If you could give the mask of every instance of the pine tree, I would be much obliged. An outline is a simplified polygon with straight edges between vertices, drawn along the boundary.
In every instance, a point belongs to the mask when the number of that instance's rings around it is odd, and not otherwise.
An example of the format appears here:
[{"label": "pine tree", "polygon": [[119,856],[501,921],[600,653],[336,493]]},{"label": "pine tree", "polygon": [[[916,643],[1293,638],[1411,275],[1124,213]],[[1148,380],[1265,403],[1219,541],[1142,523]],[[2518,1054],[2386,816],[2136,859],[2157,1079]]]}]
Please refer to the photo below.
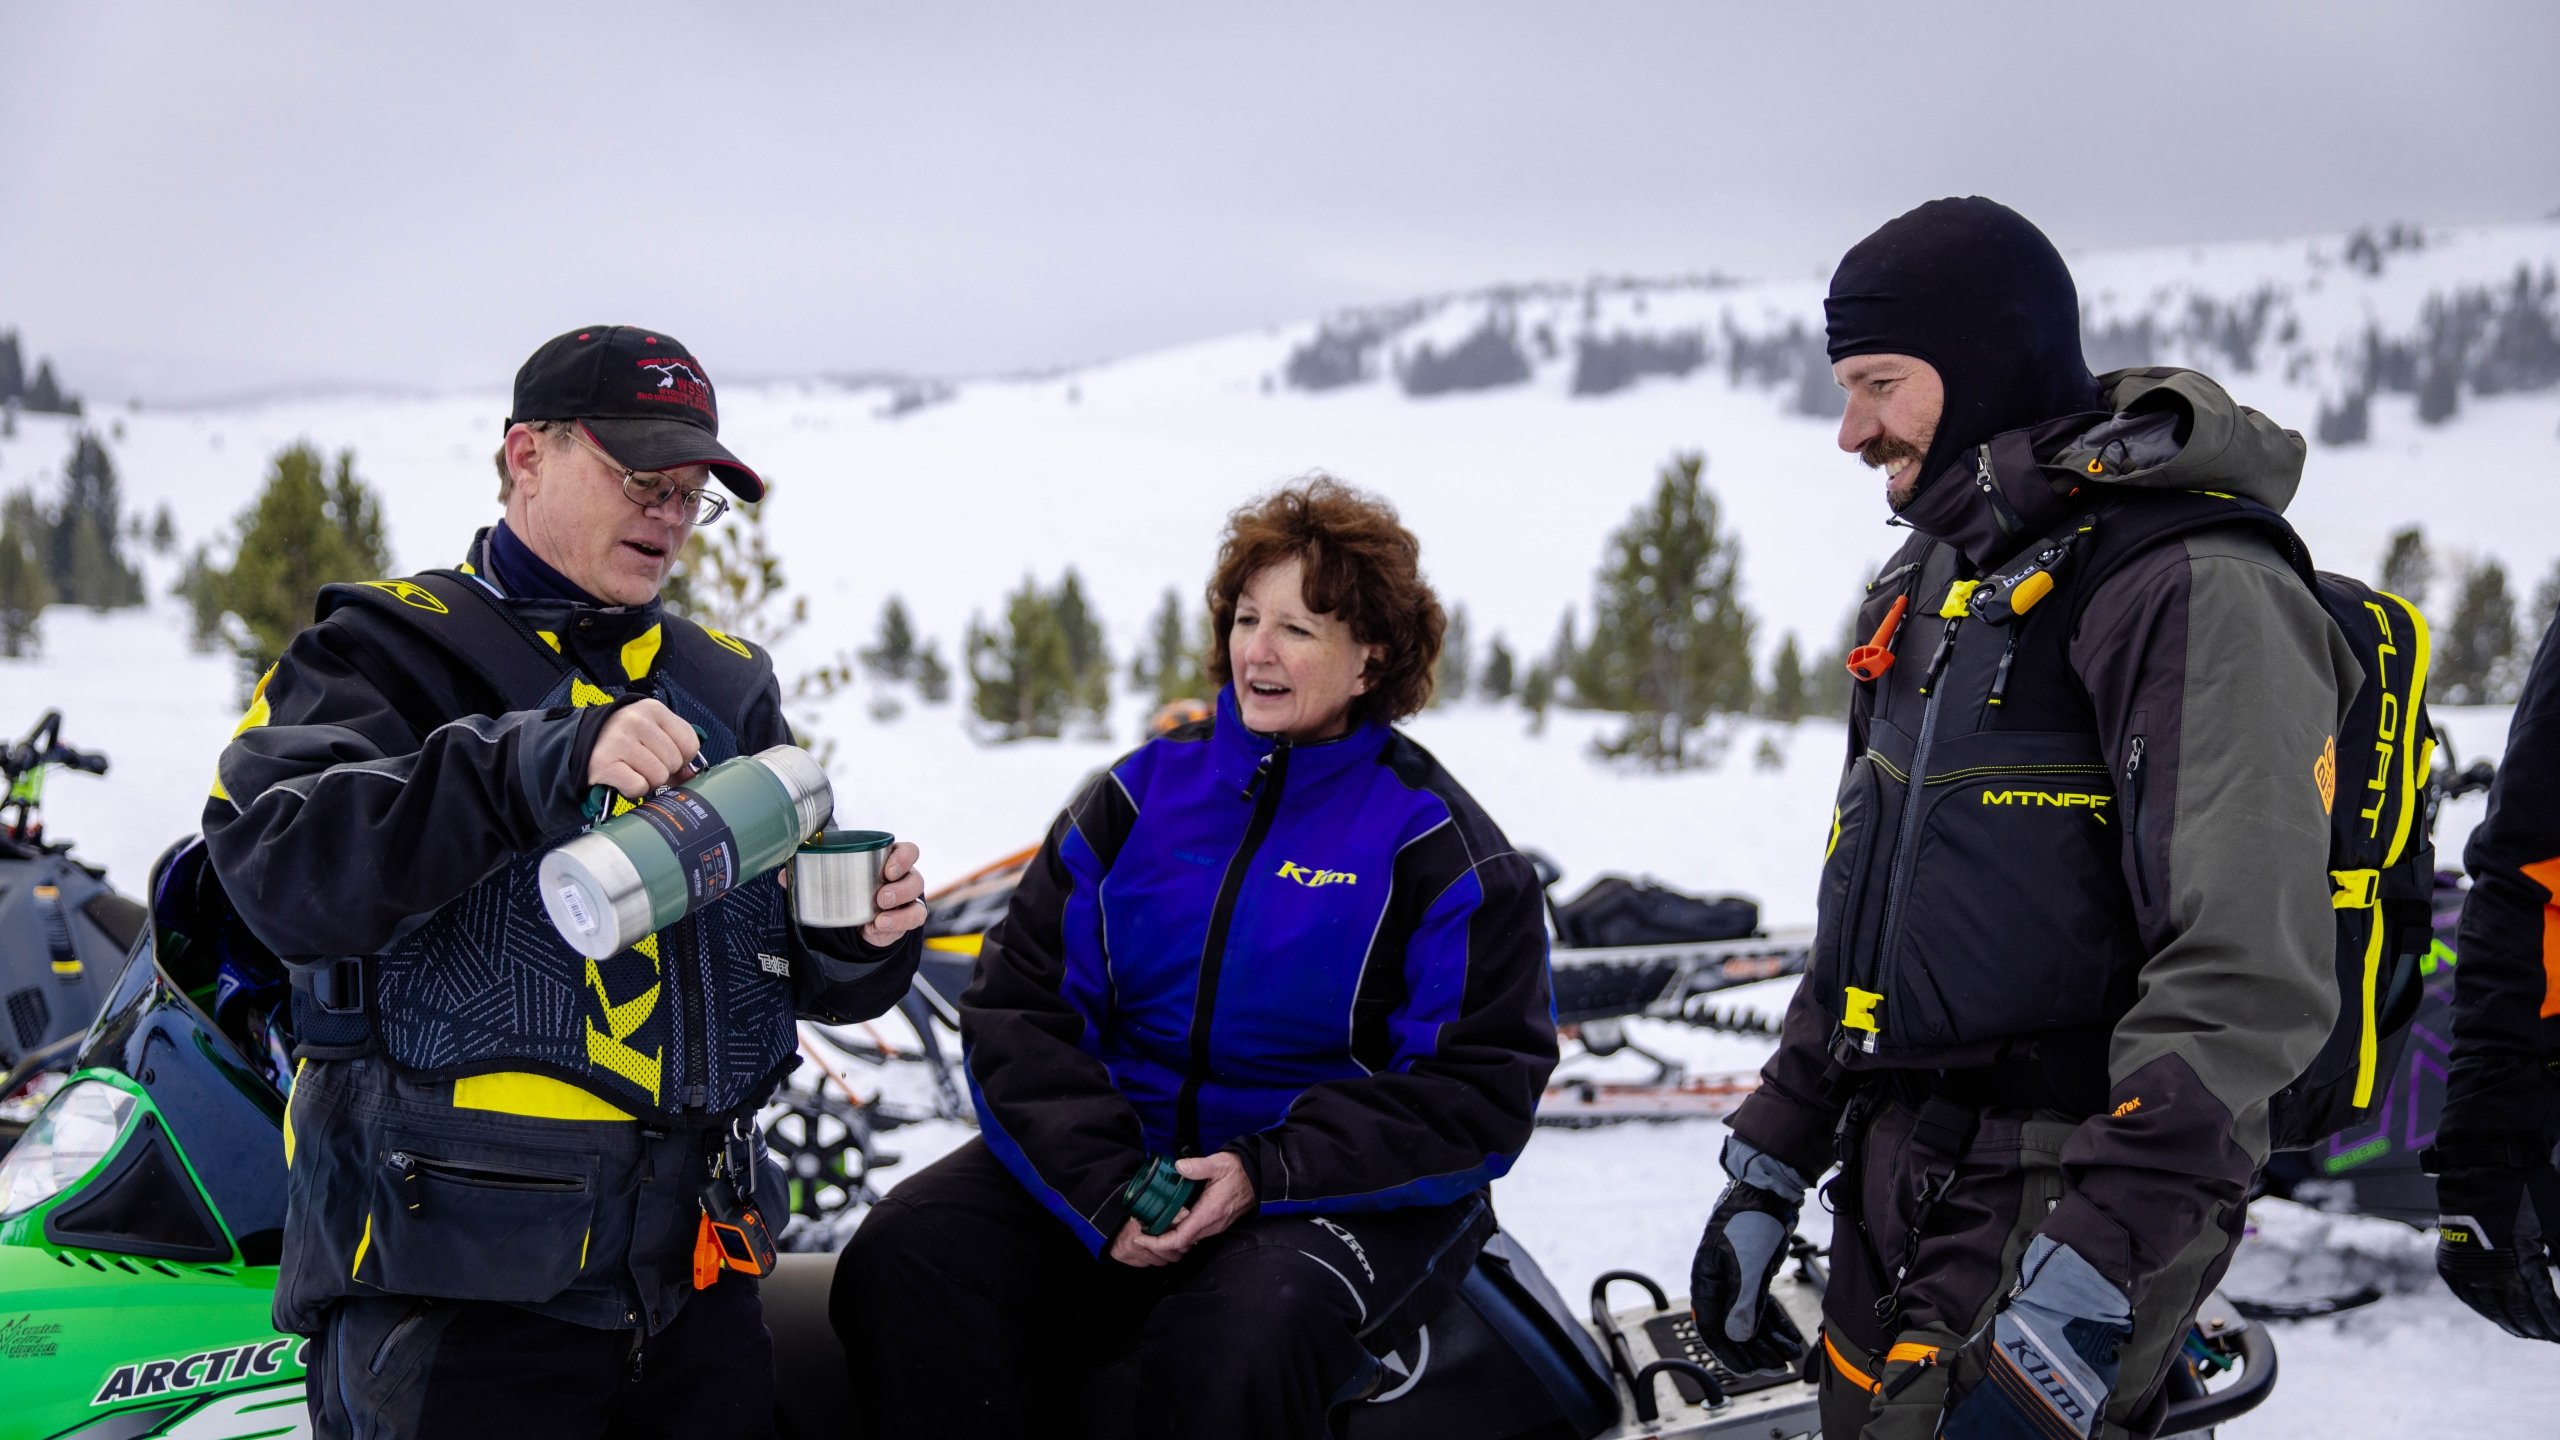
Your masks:
[{"label": "pine tree", "polygon": [[2560,560],[2555,560],[2552,567],[2537,585],[2528,612],[2521,618],[2530,633],[2540,633],[2560,625]]},{"label": "pine tree", "polygon": [[1071,693],[1070,706],[1097,728],[1105,723],[1109,707],[1113,667],[1100,624],[1093,614],[1077,572],[1070,566],[1065,572],[1051,603],[1057,629],[1066,647]]},{"label": "pine tree", "polygon": [[0,656],[17,658],[32,654],[39,643],[41,613],[53,596],[36,540],[43,524],[33,494],[23,490],[0,502]]},{"label": "pine tree", "polygon": [[972,690],[972,706],[979,718],[996,727],[997,739],[1008,740],[1061,734],[1074,704],[1076,680],[1068,638],[1059,623],[1056,601],[1027,574],[1019,588],[1008,597],[1001,627],[984,626],[973,614],[964,643]]},{"label": "pine tree", "polygon": [[1837,718],[1847,718],[1855,684],[1846,673],[1848,654],[1869,637],[1859,633],[1859,606],[1852,605],[1845,616],[1833,647],[1814,662],[1807,682],[1812,702],[1808,713]]},{"label": "pine tree", "polygon": [[23,358],[18,335],[15,331],[0,331],[0,405],[23,399],[26,391],[26,377]]},{"label": "pine tree", "polygon": [[1497,632],[1489,644],[1483,671],[1477,687],[1486,698],[1499,702],[1508,700],[1514,691],[1516,682],[1516,660],[1501,633]]},{"label": "pine tree", "polygon": [[2430,360],[2418,383],[2417,414],[2421,423],[2438,426],[2458,412],[2460,369],[2456,360],[2438,357]]},{"label": "pine tree", "polygon": [[939,653],[938,642],[929,639],[918,654],[915,667],[915,680],[919,698],[929,704],[940,705],[950,698],[952,676],[948,666]]},{"label": "pine tree", "polygon": [[379,498],[355,475],[353,450],[342,450],[337,458],[328,501],[330,516],[340,535],[348,562],[372,577],[388,576],[393,568]]},{"label": "pine tree", "polygon": [[2502,564],[2487,559],[2465,572],[2449,623],[2438,628],[2430,690],[2448,703],[2470,705],[2511,702],[2515,698],[2504,673],[2518,641],[2516,619]]},{"label": "pine tree", "polygon": [[1761,713],[1767,718],[1791,725],[1813,711],[1815,702],[1801,660],[1795,635],[1791,630],[1785,636],[1773,664],[1770,682],[1761,699]]},{"label": "pine tree", "polygon": [[864,667],[879,679],[896,683],[913,678],[918,662],[912,625],[902,598],[893,593],[883,606],[874,643],[858,655]]},{"label": "pine tree", "polygon": [[1202,673],[1201,661],[1205,649],[1206,615],[1187,626],[1179,593],[1168,586],[1150,625],[1149,642],[1132,657],[1131,678],[1134,688],[1150,697],[1158,706],[1179,699],[1208,699],[1217,688]]},{"label": "pine tree", "polygon": [[[239,618],[245,636],[235,647],[244,691],[280,656],[293,636],[311,622],[318,591],[326,584],[377,579],[390,567],[382,546],[379,501],[355,473],[352,451],[341,454],[333,481],[318,450],[300,442],[276,455],[261,493],[240,518],[235,561],[228,571],[215,573],[208,588],[218,598],[220,609]],[[199,606],[199,634],[207,628]]]},{"label": "pine tree", "polygon": [[2404,598],[2423,612],[2428,591],[2437,572],[2437,563],[2426,546],[2421,528],[2413,525],[2392,533],[2389,539],[2381,571],[2380,590]]},{"label": "pine tree", "polygon": [[173,515],[169,506],[164,501],[156,510],[149,536],[149,544],[155,554],[166,556],[176,548],[178,541]]},{"label": "pine tree", "polygon": [[660,594],[663,602],[700,624],[773,650],[807,621],[808,597],[792,594],[783,568],[768,539],[767,522],[775,490],[769,486],[763,503],[733,505],[729,520],[692,533]]},{"label": "pine tree", "polygon": [[1749,709],[1754,691],[1751,650],[1754,622],[1739,595],[1739,542],[1721,531],[1718,503],[1702,482],[1703,454],[1676,455],[1660,472],[1654,494],[1610,537],[1598,581],[1593,632],[1575,681],[1584,704],[1629,716],[1622,734],[1602,745],[1602,752],[1672,769],[1700,762],[1707,718]]},{"label": "pine tree", "polygon": [[190,648],[199,653],[211,653],[220,647],[225,606],[226,574],[212,564],[207,546],[198,544],[172,587],[172,594],[188,605],[191,617]]},{"label": "pine tree", "polygon": [[39,363],[35,378],[23,395],[23,407],[33,413],[74,413],[71,405],[67,402],[48,360]]},{"label": "pine tree", "polygon": [[1564,699],[1559,690],[1570,681],[1581,661],[1582,652],[1577,640],[1574,611],[1569,605],[1560,615],[1557,632],[1551,641],[1548,652],[1537,668],[1543,668],[1546,673],[1547,686],[1540,707]]},{"label": "pine tree", "polygon": [[65,464],[61,497],[54,514],[46,562],[53,591],[63,600],[101,610],[140,604],[144,598],[141,579],[122,556],[120,500],[115,469],[108,451],[95,435],[84,431],[75,437],[72,454]]},{"label": "pine tree", "polygon": [[1530,716],[1530,731],[1532,735],[1543,734],[1548,711],[1555,697],[1556,673],[1550,661],[1541,660],[1529,667],[1519,688],[1520,703]]},{"label": "pine tree", "polygon": [[1434,704],[1453,703],[1466,697],[1471,682],[1473,668],[1466,606],[1458,604],[1449,613],[1435,676]]}]

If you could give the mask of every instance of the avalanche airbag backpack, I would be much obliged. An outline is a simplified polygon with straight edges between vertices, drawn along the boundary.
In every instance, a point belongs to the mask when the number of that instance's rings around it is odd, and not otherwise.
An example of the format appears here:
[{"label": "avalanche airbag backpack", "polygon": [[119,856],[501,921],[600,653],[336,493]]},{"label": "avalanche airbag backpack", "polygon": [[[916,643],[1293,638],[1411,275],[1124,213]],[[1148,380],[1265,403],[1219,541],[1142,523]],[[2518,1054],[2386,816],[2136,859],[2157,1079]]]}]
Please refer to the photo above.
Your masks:
[{"label": "avalanche airbag backpack", "polygon": [[[2380,1115],[2423,992],[2418,965],[2432,944],[2433,808],[2429,789],[2436,739],[2425,701],[2430,659],[2428,625],[2413,603],[2347,576],[2316,570],[2302,541],[2278,513],[2252,501],[2205,491],[2146,492],[2098,513],[2100,526],[2137,532],[2135,543],[2107,543],[2116,567],[2152,546],[2207,528],[2245,523],[2262,531],[2324,606],[2363,664],[2365,678],[2317,771],[2330,811],[2329,877],[2336,918],[2336,976],[2342,1005],[2330,1036],[2309,1067],[2270,1102],[2270,1142],[2275,1149],[2302,1149]],[[2101,575],[2079,586],[2084,601]]]}]

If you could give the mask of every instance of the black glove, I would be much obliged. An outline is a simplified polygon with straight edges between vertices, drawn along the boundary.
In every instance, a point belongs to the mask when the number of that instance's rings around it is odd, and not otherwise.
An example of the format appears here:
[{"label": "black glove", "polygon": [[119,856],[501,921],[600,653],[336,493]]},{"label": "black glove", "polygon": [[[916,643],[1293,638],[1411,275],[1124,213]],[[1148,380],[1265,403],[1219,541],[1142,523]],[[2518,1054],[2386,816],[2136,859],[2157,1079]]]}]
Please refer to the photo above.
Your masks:
[{"label": "black glove", "polygon": [[2491,1139],[2438,1143],[2421,1158],[2438,1177],[2439,1239],[2435,1266],[2457,1298],[2513,1336],[2560,1343],[2560,1293],[2554,1293],[2554,1252],[2541,1224],[2542,1215],[2560,1215],[2560,1182],[2547,1136],[2510,1135]]},{"label": "black glove", "polygon": [[1722,1163],[1732,1179],[1710,1217],[1693,1261],[1690,1298],[1702,1339],[1719,1362],[1737,1374],[1791,1366],[1804,1353],[1805,1340],[1784,1307],[1770,1296],[1770,1288],[1798,1218],[1806,1182],[1790,1167],[1736,1138],[1727,1138]]}]

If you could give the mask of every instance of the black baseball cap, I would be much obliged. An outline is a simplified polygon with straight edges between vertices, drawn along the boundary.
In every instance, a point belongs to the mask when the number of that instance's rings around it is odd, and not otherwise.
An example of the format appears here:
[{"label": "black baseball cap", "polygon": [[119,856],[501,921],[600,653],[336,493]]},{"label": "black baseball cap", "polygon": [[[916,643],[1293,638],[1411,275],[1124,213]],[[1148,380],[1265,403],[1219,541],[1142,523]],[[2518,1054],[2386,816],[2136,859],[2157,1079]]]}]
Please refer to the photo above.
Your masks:
[{"label": "black baseball cap", "polygon": [[758,502],[766,490],[761,478],[719,443],[715,391],[704,369],[683,344],[662,332],[630,326],[587,326],[559,335],[538,348],[517,373],[508,426],[527,421],[575,420],[618,463],[641,472],[703,464],[742,501]]}]

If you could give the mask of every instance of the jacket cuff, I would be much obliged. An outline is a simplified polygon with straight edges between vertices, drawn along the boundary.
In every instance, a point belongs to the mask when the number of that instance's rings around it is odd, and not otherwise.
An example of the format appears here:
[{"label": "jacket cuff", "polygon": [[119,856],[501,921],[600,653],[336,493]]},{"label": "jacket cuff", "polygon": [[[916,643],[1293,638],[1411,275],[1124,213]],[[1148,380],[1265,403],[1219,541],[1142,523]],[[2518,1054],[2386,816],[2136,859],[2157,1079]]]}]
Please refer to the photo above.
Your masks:
[{"label": "jacket cuff", "polygon": [[1223,1153],[1233,1154],[1241,1161],[1251,1189],[1258,1204],[1276,1202],[1287,1199],[1289,1169],[1284,1155],[1280,1155],[1281,1143],[1270,1130],[1237,1137],[1225,1147]]},{"label": "jacket cuff", "polygon": [[1838,1115],[1793,1104],[1764,1085],[1746,1098],[1727,1122],[1730,1134],[1764,1156],[1781,1163],[1799,1175],[1815,1180],[1831,1168]]},{"label": "jacket cuff", "polygon": [[597,741],[608,715],[623,702],[618,700],[614,704],[573,709],[563,708],[532,715],[517,730],[516,771],[534,825],[535,843],[583,824],[588,772]]},{"label": "jacket cuff", "polygon": [[2130,1300],[2137,1302],[2147,1290],[2150,1277],[2140,1273],[2133,1236],[2084,1195],[2075,1189],[2065,1195],[2040,1228],[2037,1234],[2069,1249]]}]

